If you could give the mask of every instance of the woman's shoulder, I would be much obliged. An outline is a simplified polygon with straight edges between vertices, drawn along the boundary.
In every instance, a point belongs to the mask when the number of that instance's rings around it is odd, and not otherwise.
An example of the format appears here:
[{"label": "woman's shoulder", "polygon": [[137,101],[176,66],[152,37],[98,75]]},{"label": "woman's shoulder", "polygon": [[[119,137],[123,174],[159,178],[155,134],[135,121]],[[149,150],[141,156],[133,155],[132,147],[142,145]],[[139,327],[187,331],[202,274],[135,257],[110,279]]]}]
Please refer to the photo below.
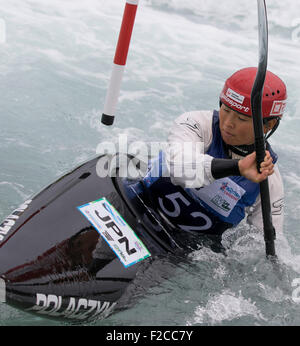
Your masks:
[{"label": "woman's shoulder", "polygon": [[205,110],[196,110],[194,111],[186,112],[180,115],[175,121],[178,124],[183,123],[192,124],[207,125],[207,124],[211,125],[213,115],[213,111]]},{"label": "woman's shoulder", "polygon": [[183,141],[190,141],[195,142],[200,141],[204,143],[204,151],[206,151],[210,144],[212,139],[212,131],[213,111],[199,110],[197,111],[192,111],[181,114],[175,121],[169,133],[169,141],[177,141],[180,139]]}]

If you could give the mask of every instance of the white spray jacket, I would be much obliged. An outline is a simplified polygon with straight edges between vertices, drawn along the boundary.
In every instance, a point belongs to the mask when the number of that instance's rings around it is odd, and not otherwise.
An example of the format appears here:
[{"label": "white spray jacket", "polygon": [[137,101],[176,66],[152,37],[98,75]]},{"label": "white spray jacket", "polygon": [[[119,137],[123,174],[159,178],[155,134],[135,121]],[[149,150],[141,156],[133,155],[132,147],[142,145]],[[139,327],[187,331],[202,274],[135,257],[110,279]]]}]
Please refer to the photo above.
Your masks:
[{"label": "white spray jacket", "polygon": [[[185,188],[190,188],[190,179],[187,177],[192,177],[195,167],[201,170],[203,174],[198,177],[193,179],[193,188],[200,188],[210,185],[215,182],[211,170],[211,164],[214,157],[206,153],[212,142],[213,138],[212,122],[213,122],[213,111],[194,111],[183,114],[176,119],[174,124],[170,130],[168,138],[168,149],[166,155],[166,160],[172,183]],[[276,233],[282,233],[284,216],[283,211],[284,192],[282,179],[276,162],[274,169],[274,173],[268,177],[271,204],[272,220]],[[182,154],[178,148],[181,147],[177,144],[186,142],[194,144],[195,153],[197,144],[201,143],[202,153],[197,152],[197,161],[195,156],[191,155],[187,161],[180,164],[184,165],[184,174],[180,175],[172,174],[182,159]],[[247,220],[249,224],[254,226],[259,229],[263,229],[263,223],[262,216],[260,195],[259,194],[254,203],[245,209]],[[241,159],[242,157],[231,152],[232,159]]]}]

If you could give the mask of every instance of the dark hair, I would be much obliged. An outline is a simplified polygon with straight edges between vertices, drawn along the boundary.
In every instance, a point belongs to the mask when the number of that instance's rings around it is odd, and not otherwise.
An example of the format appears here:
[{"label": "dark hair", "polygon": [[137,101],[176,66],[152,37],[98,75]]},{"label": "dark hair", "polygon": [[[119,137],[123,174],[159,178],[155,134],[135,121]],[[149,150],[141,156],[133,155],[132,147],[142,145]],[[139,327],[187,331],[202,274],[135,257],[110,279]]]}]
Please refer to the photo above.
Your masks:
[{"label": "dark hair", "polygon": [[[270,133],[265,136],[265,139],[267,139],[275,132],[278,127],[280,123],[281,118],[278,116],[273,116],[271,117],[263,118],[263,124],[265,125],[270,121],[274,119],[278,120],[277,121],[276,124],[275,124],[270,132]],[[223,104],[221,100],[219,100],[219,105],[221,109],[222,104]],[[225,106],[229,108],[231,108],[227,106],[227,105]],[[235,112],[239,113],[236,111],[235,111]],[[245,116],[247,116],[246,114]]]}]

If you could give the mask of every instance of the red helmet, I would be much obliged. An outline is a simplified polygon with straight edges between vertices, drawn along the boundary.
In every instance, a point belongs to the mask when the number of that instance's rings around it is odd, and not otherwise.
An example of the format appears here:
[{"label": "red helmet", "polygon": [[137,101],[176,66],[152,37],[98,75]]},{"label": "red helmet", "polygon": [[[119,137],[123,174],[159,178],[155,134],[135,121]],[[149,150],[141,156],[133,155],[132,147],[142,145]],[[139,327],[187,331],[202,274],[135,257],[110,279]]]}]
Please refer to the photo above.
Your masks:
[{"label": "red helmet", "polygon": [[[220,96],[220,101],[232,109],[240,113],[250,116],[252,115],[251,108],[251,92],[256,77],[257,69],[256,67],[250,67],[239,70],[226,80],[225,84]],[[284,83],[281,79],[271,72],[267,71],[264,85],[262,101],[262,108],[263,118],[276,117],[282,117],[286,105],[287,95],[286,87]]]}]

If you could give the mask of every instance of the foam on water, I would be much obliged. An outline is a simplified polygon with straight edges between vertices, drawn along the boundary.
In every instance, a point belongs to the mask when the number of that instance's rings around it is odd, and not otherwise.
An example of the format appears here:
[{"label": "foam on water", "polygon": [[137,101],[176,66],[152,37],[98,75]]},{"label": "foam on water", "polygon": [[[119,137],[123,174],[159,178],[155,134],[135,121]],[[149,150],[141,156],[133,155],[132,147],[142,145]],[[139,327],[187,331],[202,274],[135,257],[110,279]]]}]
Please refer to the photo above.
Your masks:
[{"label": "foam on water", "polygon": [[253,316],[255,319],[266,320],[263,316],[260,311],[253,302],[249,299],[244,299],[241,295],[237,296],[233,293],[227,290],[226,289],[223,293],[213,296],[206,306],[198,306],[195,310],[194,315],[195,315],[191,321],[187,321],[187,325],[199,325],[203,324],[214,325],[224,322],[239,319],[246,316],[246,317]]},{"label": "foam on water", "polygon": [[[100,121],[125,1],[117,0],[51,0],[11,0],[0,7],[0,18],[6,22],[7,41],[0,45],[0,163],[0,218],[2,219],[23,201],[62,174],[95,155],[101,142],[112,139],[116,142],[119,134],[128,134],[130,141],[165,141],[173,120],[184,111],[218,108],[218,97],[226,77],[239,68],[257,64],[258,52],[256,3],[233,0],[222,2],[202,0],[145,0],[140,2],[119,101],[115,125],[111,128],[104,127]],[[178,265],[177,274],[161,283],[134,307],[112,316],[98,324],[193,325],[203,324],[216,325],[255,324],[264,325],[299,324],[299,304],[292,300],[292,280],[300,276],[299,197],[299,130],[300,106],[299,89],[300,72],[299,5],[297,0],[268,0],[269,38],[269,69],[282,77],[287,84],[289,97],[286,116],[270,141],[279,156],[279,166],[284,180],[286,203],[284,235],[277,235],[276,248],[282,269],[279,275],[265,259],[263,235],[244,224],[224,235],[225,257],[203,247],[191,255],[191,266]],[[32,317],[0,304],[0,325],[54,324],[46,319]]]}]

